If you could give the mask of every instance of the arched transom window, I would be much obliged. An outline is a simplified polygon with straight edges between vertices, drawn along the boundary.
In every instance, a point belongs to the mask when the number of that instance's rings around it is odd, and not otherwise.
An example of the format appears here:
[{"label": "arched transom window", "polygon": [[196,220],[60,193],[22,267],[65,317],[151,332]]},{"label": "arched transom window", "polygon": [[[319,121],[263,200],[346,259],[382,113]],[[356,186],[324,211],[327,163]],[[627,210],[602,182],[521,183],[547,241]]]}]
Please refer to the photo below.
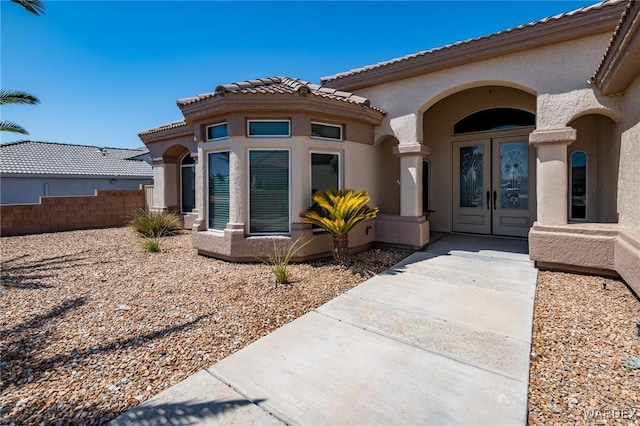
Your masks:
[{"label": "arched transom window", "polygon": [[485,131],[494,131],[531,126],[535,125],[535,116],[533,113],[519,109],[501,107],[482,110],[471,114],[463,118],[454,124],[453,129],[453,134],[460,134]]}]

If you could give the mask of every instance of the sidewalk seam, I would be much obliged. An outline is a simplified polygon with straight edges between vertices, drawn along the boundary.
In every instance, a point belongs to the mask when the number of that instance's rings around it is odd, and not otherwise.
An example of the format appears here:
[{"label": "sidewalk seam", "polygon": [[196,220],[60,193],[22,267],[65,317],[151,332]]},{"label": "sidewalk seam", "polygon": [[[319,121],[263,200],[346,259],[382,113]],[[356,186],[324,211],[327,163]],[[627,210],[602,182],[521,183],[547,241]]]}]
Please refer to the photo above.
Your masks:
[{"label": "sidewalk seam", "polygon": [[[283,415],[275,410],[268,404],[256,404],[253,399],[248,396],[248,395],[226,380],[214,371],[212,370],[215,364],[211,366],[203,369],[214,378],[223,384],[230,387],[231,389],[243,398],[269,415],[273,417],[285,425],[289,425],[293,423],[289,420],[285,420],[286,416]],[[266,407],[262,405],[266,405]]]},{"label": "sidewalk seam", "polygon": [[[314,312],[325,317],[364,331],[414,348],[418,350],[430,353],[452,361],[492,374],[520,383],[528,384],[529,381],[528,376],[526,381],[519,380],[491,370],[453,358],[444,354],[418,346],[404,340],[399,339],[392,336],[366,327],[361,325],[354,324],[348,321],[343,320],[321,312],[314,310]],[[530,351],[530,343],[519,341],[529,346],[529,353]]]}]

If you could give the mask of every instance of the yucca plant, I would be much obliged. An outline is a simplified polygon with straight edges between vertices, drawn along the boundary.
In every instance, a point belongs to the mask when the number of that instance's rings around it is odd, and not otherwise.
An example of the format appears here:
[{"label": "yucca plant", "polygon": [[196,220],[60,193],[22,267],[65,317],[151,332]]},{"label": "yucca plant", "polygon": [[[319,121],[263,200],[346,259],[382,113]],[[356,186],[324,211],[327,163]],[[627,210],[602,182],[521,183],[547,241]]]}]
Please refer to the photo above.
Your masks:
[{"label": "yucca plant", "polygon": [[274,250],[273,254],[269,256],[267,260],[263,262],[269,266],[274,274],[276,279],[276,288],[278,284],[284,284],[288,283],[288,267],[290,260],[298,251],[311,242],[311,239],[299,245],[301,239],[298,239],[291,244],[287,250],[278,248],[275,239],[273,240]]},{"label": "yucca plant", "polygon": [[330,189],[323,191],[319,191],[313,194],[314,205],[309,208],[306,213],[299,215],[303,222],[316,225],[332,233],[334,246],[333,251],[335,261],[340,264],[346,265],[349,259],[348,246],[348,232],[359,224],[375,218],[379,210],[377,207],[373,208],[367,205],[371,198],[366,191],[358,191],[351,189],[338,190]]},{"label": "yucca plant", "polygon": [[173,235],[182,228],[182,221],[181,217],[173,213],[161,212],[148,212],[141,210],[128,224],[144,237],[160,237]]}]

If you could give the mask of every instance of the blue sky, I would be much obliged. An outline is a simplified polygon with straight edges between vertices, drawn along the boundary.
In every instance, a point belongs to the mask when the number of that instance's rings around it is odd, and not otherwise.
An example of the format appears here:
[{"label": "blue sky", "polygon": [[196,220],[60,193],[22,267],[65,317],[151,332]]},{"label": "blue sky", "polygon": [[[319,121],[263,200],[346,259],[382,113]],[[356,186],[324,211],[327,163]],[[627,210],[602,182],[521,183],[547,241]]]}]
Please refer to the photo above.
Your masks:
[{"label": "blue sky", "polygon": [[0,132],[1,143],[25,139],[115,147],[138,147],[143,145],[137,136],[139,131],[183,118],[175,104],[177,99],[213,91],[217,85],[248,79],[275,76],[290,76],[317,83],[321,77],[470,38],[481,36],[595,3],[591,1],[475,1],[346,2],[330,1],[319,2],[115,1],[71,1],[45,0],[46,14],[39,17],[27,13],[20,7],[6,0],[0,0],[1,24],[0,82],[3,89],[20,89],[36,95],[42,102],[36,106],[7,106],[2,109],[2,119],[17,122],[30,132],[29,136]]}]

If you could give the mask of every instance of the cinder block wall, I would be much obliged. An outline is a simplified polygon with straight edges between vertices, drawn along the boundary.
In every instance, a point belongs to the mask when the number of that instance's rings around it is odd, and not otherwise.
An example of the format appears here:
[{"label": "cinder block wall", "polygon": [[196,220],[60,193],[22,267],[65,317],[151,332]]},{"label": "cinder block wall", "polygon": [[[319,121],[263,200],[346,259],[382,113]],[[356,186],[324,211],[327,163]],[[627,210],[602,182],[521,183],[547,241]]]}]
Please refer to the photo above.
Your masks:
[{"label": "cinder block wall", "polygon": [[143,188],[138,190],[96,190],[95,196],[80,196],[40,197],[40,204],[0,205],[0,236],[8,236],[107,227],[124,225],[139,211],[145,208],[145,196]]}]

